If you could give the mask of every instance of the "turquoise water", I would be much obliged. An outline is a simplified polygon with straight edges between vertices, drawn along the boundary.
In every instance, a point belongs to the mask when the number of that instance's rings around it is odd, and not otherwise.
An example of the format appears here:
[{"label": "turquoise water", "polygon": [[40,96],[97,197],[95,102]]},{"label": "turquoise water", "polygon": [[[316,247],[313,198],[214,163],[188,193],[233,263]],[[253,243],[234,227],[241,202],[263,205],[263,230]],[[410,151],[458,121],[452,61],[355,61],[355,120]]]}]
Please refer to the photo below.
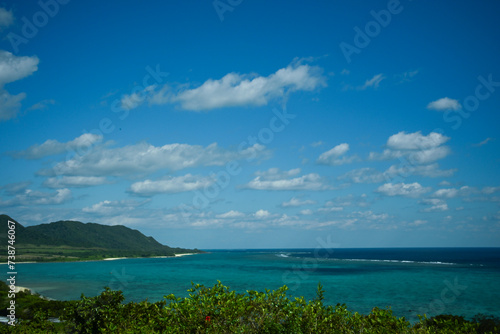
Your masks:
[{"label": "turquoise water", "polygon": [[300,250],[263,250],[211,251],[211,253],[173,258],[151,258],[65,263],[38,263],[18,264],[17,286],[26,286],[45,296],[56,299],[78,299],[83,292],[87,297],[99,294],[105,285],[122,291],[129,302],[145,300],[156,301],[171,293],[180,296],[186,296],[192,282],[213,286],[217,280],[241,293],[247,290],[274,290],[284,285],[290,288],[288,294],[292,296],[304,296],[309,299],[314,298],[318,281],[324,286],[326,304],[345,303],[349,310],[367,314],[375,306],[383,308],[390,306],[396,315],[403,316],[412,321],[419,320],[415,315],[425,313],[429,316],[445,313],[471,317],[479,313],[500,316],[500,249],[404,249]]}]

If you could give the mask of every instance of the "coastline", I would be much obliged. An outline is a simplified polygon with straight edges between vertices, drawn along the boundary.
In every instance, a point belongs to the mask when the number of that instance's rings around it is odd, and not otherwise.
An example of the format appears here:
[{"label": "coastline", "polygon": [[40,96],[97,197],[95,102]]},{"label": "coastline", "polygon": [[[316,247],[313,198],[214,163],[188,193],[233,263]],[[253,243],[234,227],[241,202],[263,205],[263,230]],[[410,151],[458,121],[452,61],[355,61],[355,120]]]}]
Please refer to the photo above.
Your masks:
[{"label": "coastline", "polygon": [[191,255],[195,255],[199,253],[182,253],[180,254],[175,254],[174,257],[179,257]]},{"label": "coastline", "polygon": [[[148,258],[169,258],[180,257],[189,255],[193,255],[202,254],[200,253],[178,253],[180,254],[176,254],[169,256],[162,256],[140,257],[118,257],[114,258],[92,259],[82,259],[78,260],[62,261],[32,261],[20,262],[16,262],[16,264],[45,263],[60,263],[81,262],[106,261],[112,261],[126,259]],[[7,262],[0,262],[0,265],[6,265],[9,263]]]}]

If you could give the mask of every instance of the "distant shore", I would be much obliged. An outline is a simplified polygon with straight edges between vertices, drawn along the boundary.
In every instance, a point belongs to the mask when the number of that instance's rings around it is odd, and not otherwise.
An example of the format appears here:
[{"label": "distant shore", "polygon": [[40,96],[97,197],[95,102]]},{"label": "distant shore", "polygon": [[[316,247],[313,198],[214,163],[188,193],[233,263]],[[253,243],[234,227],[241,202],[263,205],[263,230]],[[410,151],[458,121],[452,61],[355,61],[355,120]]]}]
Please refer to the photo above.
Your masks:
[{"label": "distant shore", "polygon": [[[111,258],[95,259],[77,259],[58,261],[25,261],[27,262],[21,261],[17,262],[18,264],[39,263],[44,263],[77,262],[99,261],[111,261],[125,259],[149,258],[169,258],[185,256],[189,255],[193,255],[202,254],[200,253],[178,253],[180,254],[176,254],[168,256],[162,256],[140,257],[115,257]],[[0,262],[0,265],[4,265],[9,264],[6,262]]]},{"label": "distant shore", "polygon": [[[195,255],[199,253],[181,253],[179,254],[175,254],[172,256],[160,256],[146,257],[149,258],[165,258],[178,257],[190,255]],[[104,261],[111,261],[125,259],[132,259],[135,257],[118,257],[114,258],[107,258],[101,259]]]}]

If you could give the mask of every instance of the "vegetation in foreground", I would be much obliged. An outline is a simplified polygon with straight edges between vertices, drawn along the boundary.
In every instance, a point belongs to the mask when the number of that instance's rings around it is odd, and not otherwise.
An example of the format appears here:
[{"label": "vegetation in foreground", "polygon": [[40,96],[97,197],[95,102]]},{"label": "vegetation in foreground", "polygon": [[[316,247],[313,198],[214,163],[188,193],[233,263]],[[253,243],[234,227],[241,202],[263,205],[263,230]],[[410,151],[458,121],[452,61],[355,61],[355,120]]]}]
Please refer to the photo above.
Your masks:
[{"label": "vegetation in foreground", "polygon": [[[287,287],[285,286],[275,291],[236,293],[219,282],[211,288],[196,284],[189,290],[189,297],[179,299],[173,295],[165,296],[165,300],[153,303],[147,301],[123,303],[124,299],[122,292],[106,288],[98,297],[82,297],[77,301],[50,301],[28,293],[18,293],[16,299],[16,315],[19,320],[15,327],[0,324],[0,332],[19,333],[381,333],[500,333],[500,319],[489,316],[479,315],[470,321],[458,316],[442,315],[428,319],[424,315],[416,325],[393,315],[391,310],[374,308],[368,316],[349,311],[345,305],[329,306],[323,304],[323,294],[322,285],[318,285],[317,297],[310,301],[300,298],[291,299],[286,295]],[[5,312],[8,301],[6,284],[2,283],[0,290],[1,311]],[[59,318],[59,323],[48,321]]]}]

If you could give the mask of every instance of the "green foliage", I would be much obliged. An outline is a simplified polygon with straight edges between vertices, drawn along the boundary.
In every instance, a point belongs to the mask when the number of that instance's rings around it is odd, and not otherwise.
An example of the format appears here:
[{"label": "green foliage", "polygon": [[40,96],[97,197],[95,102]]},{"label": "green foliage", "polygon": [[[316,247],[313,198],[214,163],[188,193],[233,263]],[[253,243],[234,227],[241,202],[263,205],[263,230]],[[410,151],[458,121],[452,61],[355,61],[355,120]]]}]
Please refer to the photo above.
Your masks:
[{"label": "green foliage", "polygon": [[[15,236],[16,258],[17,262],[26,261],[73,261],[82,259],[89,260],[98,260],[107,257],[139,257],[162,256],[172,256],[177,253],[201,253],[201,251],[178,248],[172,248],[161,244],[151,237],[147,237],[138,231],[124,226],[110,226],[91,223],[83,223],[75,221],[61,221],[33,226],[25,227],[15,221],[7,215],[0,215],[0,241],[3,245],[7,245],[8,219],[15,222]],[[7,247],[0,249],[0,255],[6,259]]]},{"label": "green foliage", "polygon": [[[187,298],[179,298],[173,295],[165,296],[163,301],[153,303],[146,301],[138,303],[131,302],[124,304],[124,298],[121,291],[113,291],[107,288],[97,297],[81,297],[79,301],[64,302],[64,310],[50,310],[49,301],[41,299],[40,305],[31,304],[31,317],[26,317],[14,328],[7,329],[13,333],[354,333],[429,333],[499,333],[499,319],[490,316],[478,315],[471,322],[459,316],[442,315],[431,318],[421,317],[420,321],[413,325],[403,317],[399,318],[393,315],[392,310],[375,308],[367,315],[349,311],[345,305],[332,306],[323,304],[323,287],[319,283],[316,298],[307,302],[303,297],[289,298],[286,285],[274,291],[235,293],[218,281],[212,288],[194,283]],[[53,323],[48,320],[55,314],[59,314],[62,323]],[[7,331],[6,326],[0,326],[0,334]]]}]

